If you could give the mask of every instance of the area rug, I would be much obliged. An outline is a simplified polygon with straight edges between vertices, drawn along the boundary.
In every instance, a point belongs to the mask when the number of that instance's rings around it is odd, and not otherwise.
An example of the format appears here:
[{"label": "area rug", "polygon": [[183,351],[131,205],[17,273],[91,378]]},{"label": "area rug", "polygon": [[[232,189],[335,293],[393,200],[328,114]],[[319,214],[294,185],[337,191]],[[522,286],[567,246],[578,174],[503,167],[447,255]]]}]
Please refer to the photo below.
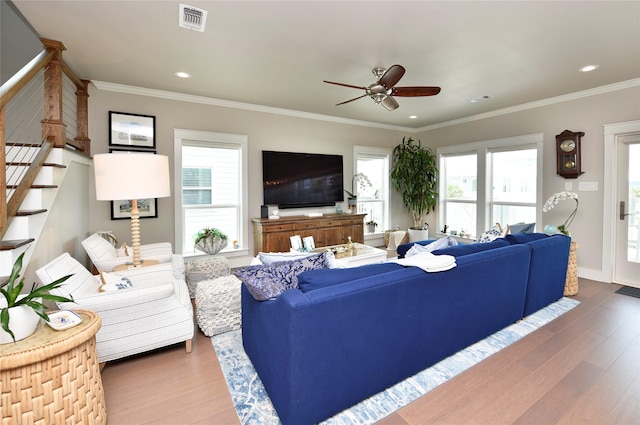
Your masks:
[{"label": "area rug", "polygon": [[640,288],[638,288],[627,286],[622,286],[621,288],[616,291],[615,292],[619,294],[640,298]]},{"label": "area rug", "polygon": [[[568,298],[564,298],[518,322],[451,356],[382,392],[377,394],[321,423],[327,425],[361,425],[374,423],[413,401],[476,364],[506,347],[577,306],[579,301]],[[242,343],[241,331],[237,330],[212,337],[212,343],[216,352],[240,421],[242,425],[279,425],[280,421],[259,378],[243,348]]]}]

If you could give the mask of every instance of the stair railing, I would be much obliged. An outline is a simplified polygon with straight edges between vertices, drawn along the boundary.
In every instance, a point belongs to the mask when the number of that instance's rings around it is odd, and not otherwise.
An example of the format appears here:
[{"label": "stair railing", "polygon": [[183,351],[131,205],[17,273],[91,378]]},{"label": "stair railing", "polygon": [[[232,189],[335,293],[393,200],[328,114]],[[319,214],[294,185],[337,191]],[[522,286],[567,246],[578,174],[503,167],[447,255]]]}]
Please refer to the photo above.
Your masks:
[{"label": "stair railing", "polygon": [[0,171],[0,238],[6,231],[10,220],[14,217],[36,178],[49,153],[53,147],[72,149],[90,157],[90,140],[88,136],[88,80],[80,80],[62,59],[63,44],[53,40],[41,39],[45,49],[0,87],[0,160],[2,164]]}]

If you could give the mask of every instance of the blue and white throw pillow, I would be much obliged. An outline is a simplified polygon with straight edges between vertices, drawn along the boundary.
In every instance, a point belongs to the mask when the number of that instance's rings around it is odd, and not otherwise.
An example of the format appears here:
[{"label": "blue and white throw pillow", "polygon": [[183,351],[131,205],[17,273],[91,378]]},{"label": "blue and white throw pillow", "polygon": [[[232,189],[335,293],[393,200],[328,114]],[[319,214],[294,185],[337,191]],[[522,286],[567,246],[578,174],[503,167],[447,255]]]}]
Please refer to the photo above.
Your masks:
[{"label": "blue and white throw pillow", "polygon": [[495,223],[497,224],[491,229],[484,232],[477,241],[477,242],[481,243],[490,242],[496,239],[496,238],[500,238],[505,236],[508,230],[509,229],[503,230],[499,223]]},{"label": "blue and white throw pillow", "polygon": [[331,253],[326,252],[318,254],[311,255],[291,261],[278,262],[267,265],[256,265],[240,268],[232,273],[241,280],[255,299],[259,301],[263,301],[275,298],[288,289],[298,289],[298,276],[305,271],[324,268],[328,268],[330,257],[334,257]]},{"label": "blue and white throw pillow", "polygon": [[114,291],[130,288],[133,286],[131,280],[126,277],[113,273],[108,273],[103,271],[100,275],[101,284],[97,291],[101,292]]}]

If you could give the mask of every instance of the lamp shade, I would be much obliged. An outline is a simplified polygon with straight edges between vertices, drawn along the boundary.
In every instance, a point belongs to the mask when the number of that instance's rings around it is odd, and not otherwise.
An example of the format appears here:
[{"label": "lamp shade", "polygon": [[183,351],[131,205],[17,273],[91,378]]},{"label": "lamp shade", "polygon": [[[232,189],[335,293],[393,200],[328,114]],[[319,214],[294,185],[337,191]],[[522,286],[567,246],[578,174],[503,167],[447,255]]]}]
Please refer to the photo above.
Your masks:
[{"label": "lamp shade", "polygon": [[167,156],[148,153],[110,153],[108,154],[97,154],[93,156],[93,161],[95,176],[96,200],[127,200],[166,197],[170,196],[169,162]]}]

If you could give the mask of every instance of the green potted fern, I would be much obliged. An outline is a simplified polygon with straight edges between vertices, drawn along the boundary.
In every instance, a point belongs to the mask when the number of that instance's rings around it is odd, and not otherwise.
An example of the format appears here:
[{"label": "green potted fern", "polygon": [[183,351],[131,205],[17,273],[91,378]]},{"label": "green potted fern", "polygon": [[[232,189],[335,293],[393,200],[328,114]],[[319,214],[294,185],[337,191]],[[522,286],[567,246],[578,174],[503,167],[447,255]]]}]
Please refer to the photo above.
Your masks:
[{"label": "green potted fern", "polygon": [[[438,177],[437,156],[428,148],[422,147],[420,140],[416,141],[410,137],[403,139],[402,143],[396,146],[393,151],[393,164],[390,176],[393,187],[402,194],[403,205],[408,209],[413,221],[413,227],[409,228],[411,237],[411,230],[423,230],[425,216],[436,207],[438,192]],[[426,236],[419,236],[419,238],[428,238],[428,232]]]},{"label": "green potted fern", "polygon": [[0,284],[0,292],[3,296],[0,300],[0,344],[17,341],[25,338],[34,333],[41,318],[48,322],[49,318],[46,312],[46,307],[42,304],[43,300],[58,302],[73,302],[73,297],[69,298],[50,294],[49,291],[57,288],[72,275],[65,276],[47,285],[32,289],[28,294],[21,294],[24,287],[24,277],[18,281],[22,266],[24,251],[14,263],[11,273],[7,281]]}]

